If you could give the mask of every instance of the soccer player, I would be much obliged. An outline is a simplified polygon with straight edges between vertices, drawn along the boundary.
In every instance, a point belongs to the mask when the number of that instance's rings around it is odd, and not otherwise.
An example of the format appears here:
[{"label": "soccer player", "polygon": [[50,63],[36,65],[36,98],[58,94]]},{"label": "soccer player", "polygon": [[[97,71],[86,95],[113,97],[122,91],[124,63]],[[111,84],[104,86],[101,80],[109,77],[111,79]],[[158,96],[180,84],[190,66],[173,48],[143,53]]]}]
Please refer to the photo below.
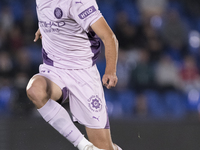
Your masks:
[{"label": "soccer player", "polygon": [[[115,144],[113,144],[110,133],[110,129],[103,89],[99,73],[95,64],[95,62],[100,52],[100,38],[103,42],[105,47],[106,69],[102,81],[104,86],[109,89],[117,84],[116,68],[118,53],[118,42],[114,34],[106,22],[99,10],[95,0],[36,0],[36,7],[37,11],[39,28],[35,35],[35,43],[40,37],[42,40],[42,48],[43,64],[40,65],[38,74],[34,75],[30,80],[27,86],[27,94],[29,98],[35,105],[42,117],[61,134],[80,150],[96,150],[100,149],[111,150],[122,150]],[[85,126],[89,141],[86,139],[73,123],[68,113],[61,105],[69,97],[70,110],[72,114],[72,119]]]}]

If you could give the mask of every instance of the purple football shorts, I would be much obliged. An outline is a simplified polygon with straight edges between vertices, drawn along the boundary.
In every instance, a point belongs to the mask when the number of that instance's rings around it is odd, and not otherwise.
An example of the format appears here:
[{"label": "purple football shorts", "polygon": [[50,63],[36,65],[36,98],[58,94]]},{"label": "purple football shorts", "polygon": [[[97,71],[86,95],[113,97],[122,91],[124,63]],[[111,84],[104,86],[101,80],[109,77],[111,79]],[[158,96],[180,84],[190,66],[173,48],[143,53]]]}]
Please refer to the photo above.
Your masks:
[{"label": "purple football shorts", "polygon": [[89,128],[100,129],[106,129],[110,128],[109,123],[109,121],[107,113],[107,109],[102,85],[100,76],[97,68],[95,64],[92,67],[84,69],[62,69],[51,66],[45,64],[41,64],[39,68],[39,73],[35,75],[40,75],[45,77],[49,79],[60,87],[63,93],[63,99],[62,104],[68,98],[69,98],[69,102],[70,110],[72,114],[73,121],[76,121],[81,124]]}]

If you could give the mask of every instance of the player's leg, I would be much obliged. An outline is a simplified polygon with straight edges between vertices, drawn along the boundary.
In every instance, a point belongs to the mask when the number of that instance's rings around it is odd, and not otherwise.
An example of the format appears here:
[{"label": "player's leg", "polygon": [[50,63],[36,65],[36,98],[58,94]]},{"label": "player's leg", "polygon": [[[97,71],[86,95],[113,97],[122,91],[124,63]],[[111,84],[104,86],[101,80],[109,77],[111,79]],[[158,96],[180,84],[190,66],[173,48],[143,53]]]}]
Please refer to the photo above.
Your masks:
[{"label": "player's leg", "polygon": [[95,146],[102,149],[111,150],[118,150],[116,145],[113,144],[111,139],[109,123],[106,104],[104,96],[102,84],[100,78],[100,76],[96,67],[97,66],[93,66],[93,67],[85,69],[79,70],[67,70],[66,77],[64,78],[70,79],[70,82],[66,82],[67,86],[70,90],[69,94],[70,108],[73,118],[74,121],[78,121],[78,122],[86,127],[86,131],[89,139]]},{"label": "player's leg", "polygon": [[62,96],[62,92],[58,85],[52,82],[48,79],[42,76],[38,75],[36,75],[31,78],[27,86],[27,95],[32,102],[33,102],[37,109],[39,109],[45,105],[49,99],[58,100]]},{"label": "player's leg", "polygon": [[113,143],[111,138],[110,129],[94,129],[86,127],[86,131],[89,139],[90,141],[91,142],[96,146],[99,148],[101,148],[107,150],[121,150],[121,148],[117,146],[117,145]]},{"label": "player's leg", "polygon": [[94,129],[86,127],[86,131],[88,136],[88,138],[90,141],[91,142],[96,146],[103,149],[110,150],[114,150],[113,147],[112,140],[110,134],[110,130],[108,129]]},{"label": "player's leg", "polygon": [[62,97],[62,92],[59,86],[57,85],[53,82],[46,78],[42,76],[37,75],[32,78],[28,84],[27,89],[27,94],[30,100],[34,103],[42,117],[61,134],[69,140],[75,146],[79,146],[77,147],[81,150],[86,145],[91,145],[91,143],[84,138],[84,137],[76,127],[71,120],[71,119],[68,113],[60,104],[53,100],[57,100]]}]

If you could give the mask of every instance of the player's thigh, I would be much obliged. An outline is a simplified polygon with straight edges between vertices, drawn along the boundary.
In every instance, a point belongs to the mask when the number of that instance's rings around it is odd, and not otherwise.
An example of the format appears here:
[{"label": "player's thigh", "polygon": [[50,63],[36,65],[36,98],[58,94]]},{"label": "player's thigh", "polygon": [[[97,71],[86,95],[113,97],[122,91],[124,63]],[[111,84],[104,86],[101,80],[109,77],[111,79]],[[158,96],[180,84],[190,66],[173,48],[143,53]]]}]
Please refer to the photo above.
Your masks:
[{"label": "player's thigh", "polygon": [[43,76],[39,75],[36,75],[32,77],[29,82],[27,86],[27,89],[29,89],[33,88],[37,90],[39,91],[37,92],[41,92],[47,95],[47,98],[50,99],[50,98],[54,100],[56,100],[60,99],[62,95],[62,91],[60,87],[56,84],[47,78]]},{"label": "player's thigh", "polygon": [[110,132],[110,129],[94,129],[86,127],[86,130],[88,138],[96,147],[107,150],[113,150],[113,145]]}]

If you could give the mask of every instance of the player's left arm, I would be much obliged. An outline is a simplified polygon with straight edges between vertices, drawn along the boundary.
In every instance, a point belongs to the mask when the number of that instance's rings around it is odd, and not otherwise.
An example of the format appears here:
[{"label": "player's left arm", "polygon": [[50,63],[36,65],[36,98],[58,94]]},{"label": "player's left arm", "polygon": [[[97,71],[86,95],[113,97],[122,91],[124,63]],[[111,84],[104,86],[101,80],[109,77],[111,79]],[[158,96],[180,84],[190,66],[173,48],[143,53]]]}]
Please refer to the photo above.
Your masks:
[{"label": "player's left arm", "polygon": [[38,29],[35,34],[34,42],[36,42],[39,38],[42,39],[42,35],[41,34],[40,29]]},{"label": "player's left arm", "polygon": [[103,17],[102,17],[96,21],[96,22],[91,25],[91,27],[96,34],[100,37],[104,44],[105,48],[105,52],[106,64],[105,73],[103,76],[102,81],[104,86],[109,89],[116,86],[118,79],[116,75],[116,70],[118,55],[118,41],[115,35]]}]

